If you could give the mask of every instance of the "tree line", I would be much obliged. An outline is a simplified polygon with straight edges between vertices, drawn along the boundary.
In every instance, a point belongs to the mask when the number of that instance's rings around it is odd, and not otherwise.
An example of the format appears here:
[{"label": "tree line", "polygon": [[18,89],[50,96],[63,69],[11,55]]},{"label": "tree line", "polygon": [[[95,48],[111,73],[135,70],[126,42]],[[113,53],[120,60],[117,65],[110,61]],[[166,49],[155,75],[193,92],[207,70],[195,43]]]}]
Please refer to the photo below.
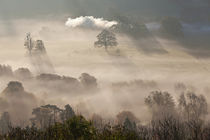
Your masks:
[{"label": "tree line", "polygon": [[208,113],[208,105],[204,95],[198,95],[193,92],[182,93],[176,103],[169,92],[155,91],[150,93],[148,97],[145,98],[145,103],[152,115],[150,122],[145,125],[135,116],[133,112],[127,111],[123,111],[117,114],[115,122],[106,121],[102,116],[95,114],[88,120],[81,115],[76,114],[70,105],[66,105],[64,109],[61,109],[55,105],[46,105],[34,108],[32,112],[31,125],[25,128],[13,127],[10,121],[9,113],[6,112],[2,114],[0,121],[1,139],[28,140],[58,140],[56,139],[64,140],[210,140],[210,124],[205,120]]}]

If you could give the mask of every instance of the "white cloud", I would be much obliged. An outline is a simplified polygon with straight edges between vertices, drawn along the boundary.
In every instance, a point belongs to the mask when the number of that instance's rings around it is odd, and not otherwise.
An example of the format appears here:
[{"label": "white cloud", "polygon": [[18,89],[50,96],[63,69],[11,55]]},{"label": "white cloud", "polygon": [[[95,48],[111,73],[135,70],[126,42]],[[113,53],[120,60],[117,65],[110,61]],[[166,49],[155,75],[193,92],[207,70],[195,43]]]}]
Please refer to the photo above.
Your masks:
[{"label": "white cloud", "polygon": [[80,16],[82,17],[73,18],[75,19],[71,18],[68,18],[68,19],[65,24],[67,24],[65,25],[73,28],[79,27],[86,28],[101,29],[109,28],[114,25],[119,24],[115,21],[111,21],[105,20],[102,18],[96,18],[92,16],[84,16],[86,17]]}]

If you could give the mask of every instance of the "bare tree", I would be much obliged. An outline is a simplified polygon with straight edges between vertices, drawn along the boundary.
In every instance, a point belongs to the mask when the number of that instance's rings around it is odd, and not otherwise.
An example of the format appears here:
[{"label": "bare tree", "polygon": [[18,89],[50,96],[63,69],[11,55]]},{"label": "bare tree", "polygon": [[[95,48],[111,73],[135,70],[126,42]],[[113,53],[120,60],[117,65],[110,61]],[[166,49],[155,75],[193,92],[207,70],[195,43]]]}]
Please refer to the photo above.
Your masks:
[{"label": "bare tree", "polygon": [[104,30],[97,36],[98,42],[97,40],[94,44],[95,47],[100,47],[98,48],[104,47],[107,52],[108,47],[113,47],[118,45],[116,36],[115,35],[115,34],[110,31],[105,29],[106,30]]},{"label": "bare tree", "polygon": [[181,94],[179,100],[179,110],[180,108],[179,112],[181,112],[184,118],[186,118],[188,120],[197,120],[201,119],[207,115],[208,113],[208,105],[204,96],[203,95],[197,96],[195,93],[191,92],[190,92],[185,95],[186,94]]}]

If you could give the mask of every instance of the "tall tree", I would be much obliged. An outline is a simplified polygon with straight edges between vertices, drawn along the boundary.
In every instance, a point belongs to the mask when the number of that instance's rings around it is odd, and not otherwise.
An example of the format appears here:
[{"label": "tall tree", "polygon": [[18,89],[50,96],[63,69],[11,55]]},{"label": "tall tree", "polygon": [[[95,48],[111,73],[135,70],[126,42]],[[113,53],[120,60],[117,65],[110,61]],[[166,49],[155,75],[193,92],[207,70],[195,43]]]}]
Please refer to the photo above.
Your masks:
[{"label": "tall tree", "polygon": [[65,106],[65,110],[64,110],[60,113],[60,117],[63,122],[66,120],[67,120],[75,116],[75,113],[71,106],[68,104],[66,105]]},{"label": "tall tree", "polygon": [[34,118],[31,119],[31,121],[33,125],[37,125],[40,126],[41,129],[47,128],[49,126],[56,123],[60,118],[58,117],[60,117],[60,113],[63,111],[55,105],[46,105],[44,106],[43,106],[33,109],[32,115],[34,115]]},{"label": "tall tree", "polygon": [[116,36],[115,35],[115,34],[110,31],[105,29],[106,30],[104,30],[97,36],[98,42],[97,40],[94,44],[95,47],[100,47],[98,48],[104,47],[107,52],[108,47],[113,47],[118,45]]},{"label": "tall tree", "polygon": [[11,123],[10,116],[8,112],[4,112],[1,117],[0,122],[0,133],[4,134],[8,132],[11,127]]},{"label": "tall tree", "polygon": [[179,107],[180,111],[178,112],[181,112],[184,118],[186,118],[188,120],[198,120],[204,118],[208,113],[208,105],[206,99],[203,95],[199,95],[199,96],[192,92],[190,92],[186,94],[181,94],[179,100]]},{"label": "tall tree", "polygon": [[59,108],[55,105],[51,105],[49,104],[41,107],[44,108],[51,110],[53,118],[53,125],[58,119],[59,115],[63,110]]},{"label": "tall tree", "polygon": [[51,113],[53,111],[49,110],[51,109],[40,107],[33,109],[32,115],[34,115],[34,118],[31,118],[32,125],[34,126],[38,126],[42,129],[44,129],[48,127],[49,127],[49,126],[51,123],[52,117],[53,117]]},{"label": "tall tree", "polygon": [[145,99],[145,103],[149,108],[152,113],[153,120],[157,120],[164,119],[168,117],[174,116],[176,114],[175,109],[175,105],[174,101],[172,97],[168,92],[154,91],[155,92],[151,92],[151,94]]}]

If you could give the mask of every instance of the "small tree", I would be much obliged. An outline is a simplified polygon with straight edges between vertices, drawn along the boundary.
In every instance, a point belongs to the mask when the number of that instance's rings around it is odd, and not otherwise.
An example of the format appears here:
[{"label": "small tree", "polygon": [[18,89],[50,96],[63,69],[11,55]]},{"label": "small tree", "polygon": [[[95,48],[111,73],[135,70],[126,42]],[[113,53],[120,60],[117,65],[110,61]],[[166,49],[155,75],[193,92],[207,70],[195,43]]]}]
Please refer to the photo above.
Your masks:
[{"label": "small tree", "polygon": [[140,121],[138,119],[132,112],[128,111],[123,111],[119,113],[118,113],[116,117],[117,118],[117,122],[121,125],[125,123],[126,119],[130,119],[128,120],[132,123],[137,123]]},{"label": "small tree", "polygon": [[79,78],[82,85],[86,90],[89,89],[97,89],[97,79],[93,76],[92,76],[87,73],[82,73],[80,77]]},{"label": "small tree", "polygon": [[118,45],[116,36],[115,35],[115,34],[110,31],[106,30],[104,30],[97,36],[98,42],[97,40],[94,44],[95,47],[100,47],[98,48],[103,47],[104,47],[107,52],[108,47],[113,47]]}]

